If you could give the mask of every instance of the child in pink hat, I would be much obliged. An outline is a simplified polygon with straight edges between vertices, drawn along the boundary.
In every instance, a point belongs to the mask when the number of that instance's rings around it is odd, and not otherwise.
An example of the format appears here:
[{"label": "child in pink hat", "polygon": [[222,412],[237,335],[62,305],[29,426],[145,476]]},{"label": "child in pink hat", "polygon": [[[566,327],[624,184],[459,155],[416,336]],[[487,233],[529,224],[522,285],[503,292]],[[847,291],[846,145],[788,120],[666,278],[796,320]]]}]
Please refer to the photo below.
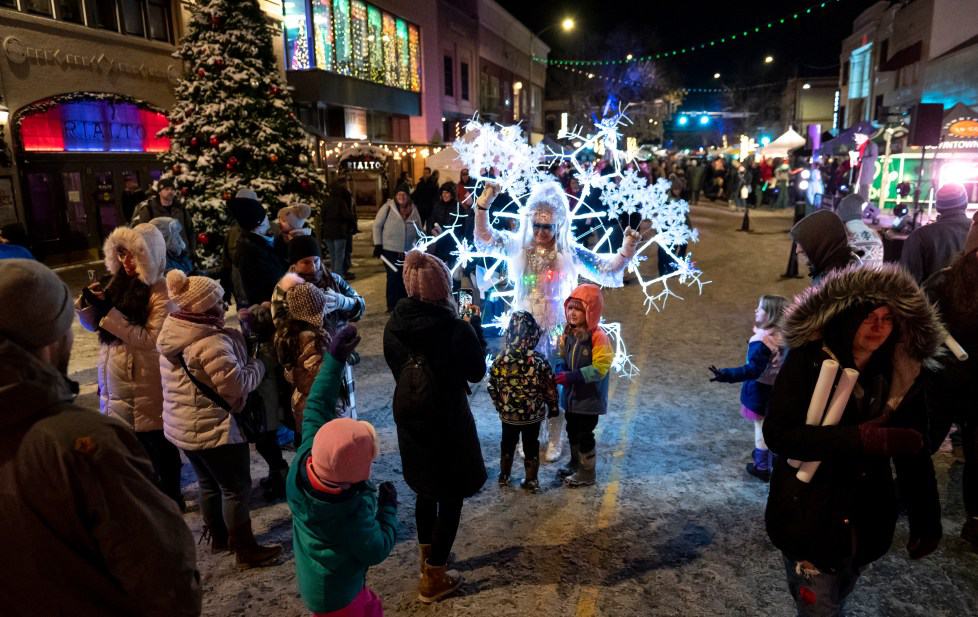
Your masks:
[{"label": "child in pink hat", "polygon": [[293,542],[300,595],[315,617],[382,617],[382,600],[364,584],[367,568],[383,561],[393,549],[397,531],[397,492],[389,481],[376,487],[370,482],[371,466],[379,452],[376,432],[370,423],[336,416],[336,400],[339,395],[342,371],[348,357],[360,340],[355,327],[348,325],[339,330],[330,341],[320,369],[307,398],[302,423],[302,442],[290,467],[287,483],[287,498],[293,517]]}]

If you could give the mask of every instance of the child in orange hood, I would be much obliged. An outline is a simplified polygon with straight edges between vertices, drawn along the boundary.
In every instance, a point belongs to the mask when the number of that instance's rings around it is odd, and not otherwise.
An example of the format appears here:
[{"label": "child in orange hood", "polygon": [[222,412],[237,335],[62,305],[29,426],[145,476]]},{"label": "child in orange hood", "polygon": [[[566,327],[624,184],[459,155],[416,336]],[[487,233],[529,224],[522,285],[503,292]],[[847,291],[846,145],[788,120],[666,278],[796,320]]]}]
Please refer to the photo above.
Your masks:
[{"label": "child in orange hood", "polygon": [[608,394],[608,376],[614,355],[610,340],[607,335],[599,326],[603,309],[603,298],[599,287],[589,283],[578,286],[564,302],[566,325],[559,341],[556,381],[561,387],[561,403],[566,413],[568,437],[571,449],[570,464],[557,472],[568,487],[592,486],[595,482],[596,448],[594,433],[600,415],[606,414]]}]

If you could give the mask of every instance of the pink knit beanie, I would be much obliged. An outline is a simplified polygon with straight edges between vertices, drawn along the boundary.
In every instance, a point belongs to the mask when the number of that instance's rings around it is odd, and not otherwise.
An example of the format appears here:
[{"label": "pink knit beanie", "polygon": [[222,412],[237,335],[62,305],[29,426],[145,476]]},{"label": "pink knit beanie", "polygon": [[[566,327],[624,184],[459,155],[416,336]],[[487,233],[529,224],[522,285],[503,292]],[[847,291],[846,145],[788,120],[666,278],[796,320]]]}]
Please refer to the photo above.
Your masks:
[{"label": "pink knit beanie", "polygon": [[319,480],[337,486],[351,485],[370,479],[372,461],[379,455],[379,447],[376,432],[370,423],[349,418],[339,418],[328,422],[319,429],[314,438],[310,457],[312,469]]},{"label": "pink knit beanie", "polygon": [[412,298],[434,304],[441,304],[450,298],[452,288],[451,273],[446,264],[439,258],[416,249],[406,253],[403,271],[403,278],[407,294]]}]

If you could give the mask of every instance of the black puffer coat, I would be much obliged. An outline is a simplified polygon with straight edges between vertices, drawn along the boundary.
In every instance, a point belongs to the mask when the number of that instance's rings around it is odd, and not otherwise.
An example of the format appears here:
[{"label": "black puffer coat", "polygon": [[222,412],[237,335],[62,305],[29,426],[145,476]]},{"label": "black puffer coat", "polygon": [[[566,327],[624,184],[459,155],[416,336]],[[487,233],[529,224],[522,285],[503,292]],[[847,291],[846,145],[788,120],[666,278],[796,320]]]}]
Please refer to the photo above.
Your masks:
[{"label": "black puffer coat", "polygon": [[[780,456],[774,470],[766,512],[767,531],[774,545],[792,559],[811,561],[821,570],[832,571],[851,558],[857,567],[875,561],[889,550],[898,513],[896,490],[888,458],[864,455],[857,425],[884,416],[887,401],[892,395],[894,361],[876,363],[876,357],[860,375],[861,397],[855,391],[837,427],[806,426],[806,413],[823,361],[831,355],[823,337],[826,329],[839,327],[835,319],[858,305],[889,306],[894,319],[895,345],[888,354],[894,358],[902,357],[923,366],[895,410],[882,420],[885,426],[913,428],[926,436],[933,360],[946,334],[930,304],[908,274],[893,265],[880,268],[851,267],[830,274],[821,285],[800,294],[788,312],[784,335],[790,350],[775,383],[763,431],[768,447]],[[936,482],[928,448],[915,455],[893,458],[901,493],[908,503],[911,539],[933,539],[941,536],[940,511]],[[787,459],[823,462],[809,484],[798,480]]]},{"label": "black puffer coat", "polygon": [[435,380],[435,408],[425,417],[396,425],[405,481],[415,492],[430,497],[468,497],[478,492],[486,481],[487,476],[475,423],[468,402],[469,382],[476,383],[483,378],[486,368],[482,348],[471,325],[457,317],[451,309],[407,297],[397,304],[385,329],[384,338],[384,356],[396,380],[412,353],[425,356]]}]

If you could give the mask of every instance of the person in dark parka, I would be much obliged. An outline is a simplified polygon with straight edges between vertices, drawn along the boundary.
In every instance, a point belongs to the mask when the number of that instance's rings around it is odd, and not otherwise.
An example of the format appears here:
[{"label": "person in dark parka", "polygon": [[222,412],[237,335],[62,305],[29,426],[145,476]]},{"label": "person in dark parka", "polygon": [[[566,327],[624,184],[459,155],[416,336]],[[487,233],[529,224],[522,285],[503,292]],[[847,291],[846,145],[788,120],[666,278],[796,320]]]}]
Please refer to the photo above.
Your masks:
[{"label": "person in dark parka", "polygon": [[[201,591],[193,538],[175,503],[155,486],[153,469],[134,432],[120,420],[74,404],[77,386],[66,377],[72,345],[71,325],[74,313],[70,290],[50,269],[34,260],[0,260],[0,510],[0,596],[3,615],[13,617],[60,615],[99,617],[107,615],[190,617],[201,614]],[[31,298],[31,311],[23,310],[23,298]]]},{"label": "person in dark parka", "polygon": [[273,248],[274,238],[269,235],[270,225],[266,210],[251,191],[239,191],[238,195],[229,201],[230,212],[242,231],[235,248],[236,254],[234,263],[240,272],[242,287],[248,303],[257,304],[270,301],[276,285],[288,269],[288,262]]},{"label": "person in dark parka", "polygon": [[409,296],[398,302],[384,332],[384,356],[396,380],[400,381],[409,361],[419,357],[428,365],[432,388],[429,408],[398,416],[400,390],[396,391],[394,403],[399,447],[405,480],[417,496],[415,513],[422,564],[422,576],[419,586],[419,598],[426,603],[450,594],[461,585],[462,577],[446,565],[459,523],[463,499],[472,496],[482,488],[487,476],[475,423],[468,403],[469,383],[477,383],[484,377],[486,367],[482,349],[472,325],[459,318],[451,296],[452,283],[448,267],[436,257],[414,249],[405,256],[404,282]]},{"label": "person in dark parka", "polygon": [[946,266],[963,249],[972,221],[965,215],[969,197],[963,186],[956,184],[946,184],[937,191],[935,205],[938,215],[935,222],[916,228],[906,240],[901,251],[900,262],[921,285],[932,275]]},{"label": "person in dark parka", "polygon": [[843,268],[858,261],[858,257],[852,251],[849,245],[846,227],[837,214],[828,210],[819,210],[803,218],[791,230],[791,237],[807,259],[812,284],[817,285],[825,275],[834,270]]},{"label": "person in dark parka", "polygon": [[[908,274],[893,264],[875,267],[855,266],[830,273],[820,285],[802,292],[788,311],[783,335],[790,349],[773,387],[763,433],[768,447],[777,454],[765,516],[767,531],[772,543],[782,552],[788,584],[799,616],[844,615],[844,603],[864,568],[889,552],[899,511],[896,484],[907,506],[910,530],[906,549],[912,559],[920,559],[936,549],[942,534],[940,510],[935,474],[926,439],[935,358],[946,333],[932,306]],[[837,426],[807,425],[806,416],[823,361],[830,358],[859,372],[858,381]],[[822,461],[809,483],[798,478],[790,461]],[[896,483],[891,472],[891,461],[896,471]]]}]

